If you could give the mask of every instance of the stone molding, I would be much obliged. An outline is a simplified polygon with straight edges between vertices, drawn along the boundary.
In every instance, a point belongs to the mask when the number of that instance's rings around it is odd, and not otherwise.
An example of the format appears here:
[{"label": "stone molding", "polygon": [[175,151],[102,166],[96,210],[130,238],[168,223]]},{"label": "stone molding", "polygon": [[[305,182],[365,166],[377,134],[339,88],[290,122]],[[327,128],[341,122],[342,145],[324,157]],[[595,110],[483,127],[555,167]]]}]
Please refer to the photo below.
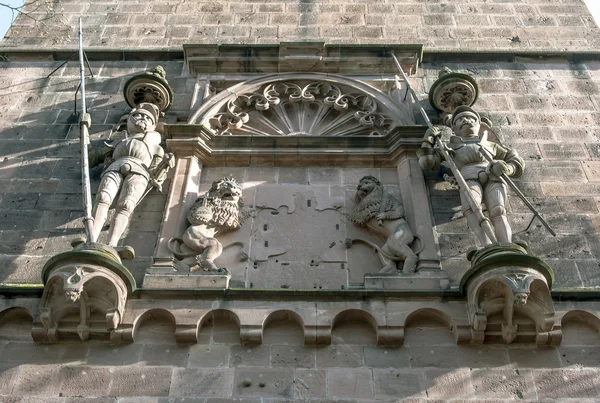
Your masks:
[{"label": "stone molding", "polygon": [[381,73],[398,72],[391,58],[391,52],[394,52],[407,72],[416,71],[422,57],[423,45],[419,44],[369,45],[348,45],[342,44],[328,45],[323,42],[283,42],[275,45],[251,45],[229,44],[214,45],[202,44],[183,44],[185,60],[191,75],[206,73],[229,73],[252,72],[270,73],[275,72],[300,72],[313,71],[348,74],[355,73]]},{"label": "stone molding", "polygon": [[[122,320],[117,329],[110,332],[93,333],[96,338],[116,343],[135,343],[137,330],[146,319],[158,317],[175,324],[175,338],[178,343],[198,343],[200,330],[215,316],[228,317],[238,324],[240,329],[239,340],[241,344],[261,344],[265,328],[284,314],[298,323],[304,331],[304,345],[330,345],[333,328],[347,321],[361,321],[374,330],[378,345],[398,346],[403,344],[405,330],[416,319],[437,322],[451,330],[457,344],[468,343],[480,344],[480,339],[473,333],[465,303],[461,301],[441,301],[428,299],[417,301],[403,301],[384,299],[377,299],[365,301],[313,301],[301,300],[282,302],[265,300],[214,300],[128,299]],[[560,303],[552,324],[551,343],[518,336],[523,343],[548,344],[557,345],[561,342],[560,331],[562,318],[577,316],[596,329],[600,326],[600,309],[595,303]],[[14,298],[0,301],[0,316],[9,309],[20,308],[32,313],[34,324],[39,322],[39,313],[35,312],[39,299]],[[46,337],[40,337],[34,328],[33,336],[35,341],[44,343],[53,342]],[[487,337],[486,344],[503,343],[499,337]]]}]

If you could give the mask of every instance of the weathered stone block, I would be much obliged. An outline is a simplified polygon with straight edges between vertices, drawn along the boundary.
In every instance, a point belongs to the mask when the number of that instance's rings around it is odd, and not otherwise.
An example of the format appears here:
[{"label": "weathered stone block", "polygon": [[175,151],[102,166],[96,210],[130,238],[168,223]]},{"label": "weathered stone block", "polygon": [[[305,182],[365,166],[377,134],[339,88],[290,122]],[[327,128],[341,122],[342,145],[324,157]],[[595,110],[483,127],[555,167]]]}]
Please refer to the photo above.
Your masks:
[{"label": "weathered stone block", "polygon": [[373,369],[374,394],[376,399],[392,399],[415,398],[425,398],[425,384],[422,370],[417,370]]},{"label": "weathered stone block", "polygon": [[90,349],[87,362],[90,365],[98,365],[113,366],[137,364],[140,360],[143,348],[143,344],[114,345],[102,344],[96,344]]},{"label": "weathered stone block", "polygon": [[409,356],[409,351],[406,347],[396,348],[392,348],[377,346],[364,346],[364,365],[368,367],[377,368],[406,368],[410,367]]},{"label": "weathered stone block", "polygon": [[249,397],[256,396],[260,397],[287,398],[292,398],[294,387],[293,382],[294,378],[293,369],[287,369],[279,368],[275,369],[267,368],[237,368],[235,374],[233,392],[233,397]]},{"label": "weathered stone block", "polygon": [[261,345],[233,345],[230,350],[230,364],[232,367],[243,366],[263,366],[268,367],[271,353],[271,349],[269,346]]},{"label": "weathered stone block", "polygon": [[185,367],[187,366],[189,351],[189,347],[172,345],[161,343],[154,344],[145,344],[142,350],[140,363],[150,366],[164,366]]},{"label": "weathered stone block", "polygon": [[325,368],[328,367],[359,367],[363,365],[363,351],[361,346],[355,345],[331,345],[329,346],[319,347],[316,352],[317,362],[317,367]]},{"label": "weathered stone block", "polygon": [[575,159],[573,160],[586,159],[588,156],[587,151],[583,145],[578,143],[556,143],[554,144],[550,143],[548,144],[540,144],[540,148],[544,157],[550,159],[564,160]]},{"label": "weathered stone block", "polygon": [[556,368],[561,367],[561,364],[558,351],[556,348],[532,348],[528,349],[522,348],[509,348],[508,351],[511,363],[519,368]]},{"label": "weathered stone block", "polygon": [[322,370],[297,369],[295,372],[294,383],[294,398],[299,399],[324,398],[326,395],[326,388],[327,384],[326,371]]},{"label": "weathered stone block", "polygon": [[505,348],[493,346],[487,347],[463,345],[459,345],[457,348],[459,367],[480,368],[491,368],[504,366],[509,364],[509,358],[507,350]]},{"label": "weathered stone block", "polygon": [[410,346],[410,357],[411,367],[415,368],[422,367],[451,368],[454,368],[458,366],[457,350],[457,346]]},{"label": "weathered stone block", "polygon": [[230,347],[226,345],[213,344],[209,345],[198,344],[196,345],[192,345],[189,350],[189,360],[188,367],[229,367],[229,351]]},{"label": "weathered stone block", "polygon": [[172,368],[167,366],[162,367],[122,367],[114,369],[114,377],[110,389],[110,395],[115,396],[168,396],[171,383]]},{"label": "weathered stone block", "polygon": [[13,389],[14,385],[14,380],[16,379],[17,373],[20,369],[16,366],[3,364],[0,368],[0,395],[10,395]]},{"label": "weathered stone block", "polygon": [[491,369],[487,369],[473,370],[471,375],[476,397],[483,399],[535,399],[535,390],[531,371],[525,370],[509,370]]},{"label": "weathered stone block", "polygon": [[196,368],[186,369],[176,368],[173,372],[173,378],[170,391],[170,396],[199,397],[231,397],[233,381],[233,370],[229,369],[194,369]]},{"label": "weathered stone block", "polygon": [[600,394],[599,383],[599,374],[597,370],[583,369],[550,369],[544,370],[540,369],[533,372],[538,397],[542,399],[571,398],[598,398]]},{"label": "weathered stone block", "polygon": [[54,345],[42,345],[29,342],[9,342],[2,351],[1,358],[1,362],[5,363],[24,364],[51,364],[61,362],[61,358],[65,353],[66,348],[65,345],[56,346]]},{"label": "weathered stone block", "polygon": [[572,343],[576,341],[563,337],[563,345],[559,349],[559,354],[561,357],[562,365],[566,367],[577,366],[593,368],[598,366],[597,358],[600,353],[600,346],[579,346],[575,347],[565,346],[566,342]]},{"label": "weathered stone block", "polygon": [[20,365],[18,372],[17,377],[14,381],[14,386],[12,390],[12,395],[25,395],[51,397],[59,395],[62,377],[61,368],[55,365]]},{"label": "weathered stone block", "polygon": [[332,398],[345,398],[372,399],[374,395],[373,388],[373,375],[370,369],[364,368],[346,369],[327,369],[327,397]]},{"label": "weathered stone block", "polygon": [[297,346],[284,345],[280,346],[271,346],[271,366],[276,367],[311,368],[315,366],[316,356],[316,348],[309,346]]},{"label": "weathered stone block", "polygon": [[427,388],[426,393],[428,398],[437,399],[445,399],[470,398],[474,396],[474,390],[471,381],[471,373],[469,368],[461,368],[452,370],[425,370],[425,375]]},{"label": "weathered stone block", "polygon": [[87,396],[91,397],[98,396],[108,396],[110,385],[113,378],[113,374],[108,367],[76,366],[66,366],[61,368],[62,382],[60,385],[60,390],[61,396]]}]

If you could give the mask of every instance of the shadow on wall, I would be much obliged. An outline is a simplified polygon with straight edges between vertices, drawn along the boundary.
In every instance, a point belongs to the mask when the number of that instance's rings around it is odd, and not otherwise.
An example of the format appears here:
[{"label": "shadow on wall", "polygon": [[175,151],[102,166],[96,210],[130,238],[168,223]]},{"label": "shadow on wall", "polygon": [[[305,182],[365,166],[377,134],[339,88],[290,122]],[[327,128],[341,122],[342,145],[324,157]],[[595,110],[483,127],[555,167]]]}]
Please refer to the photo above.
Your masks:
[{"label": "shadow on wall", "polygon": [[[71,67],[74,62],[60,69],[50,77],[46,77],[60,62],[46,63],[41,67],[23,62],[10,62],[5,65],[0,75],[4,97],[0,104],[6,107],[2,114],[4,119],[0,123],[0,182],[3,188],[0,206],[0,283],[40,283],[39,273],[46,260],[55,254],[71,250],[70,241],[83,234],[82,216],[81,175],[78,115],[74,113],[75,108],[80,109],[79,97],[75,100],[75,92],[79,86],[78,68]],[[103,77],[99,72],[111,74],[112,69],[99,62],[91,62],[97,77],[86,77],[86,97],[88,108],[92,116],[91,140],[100,144],[107,138],[114,123],[129,110],[120,92],[123,82],[135,73],[132,69],[115,77]],[[140,282],[143,277],[143,267],[148,265],[151,253],[137,261],[128,263]],[[145,203],[149,206],[164,203],[165,196],[152,194]],[[96,169],[92,182],[92,192],[97,190],[100,169]],[[38,79],[28,78],[37,75]]]}]

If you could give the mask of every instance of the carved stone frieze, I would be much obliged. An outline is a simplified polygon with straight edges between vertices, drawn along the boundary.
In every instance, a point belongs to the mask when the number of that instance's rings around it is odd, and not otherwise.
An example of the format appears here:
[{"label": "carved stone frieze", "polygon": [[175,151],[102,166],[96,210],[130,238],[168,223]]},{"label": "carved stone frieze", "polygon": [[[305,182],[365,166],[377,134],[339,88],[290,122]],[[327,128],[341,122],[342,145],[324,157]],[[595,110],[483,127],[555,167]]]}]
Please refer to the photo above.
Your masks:
[{"label": "carved stone frieze", "polygon": [[497,244],[478,251],[472,258],[472,266],[461,281],[461,286],[468,297],[468,311],[472,329],[472,343],[482,343],[488,339],[500,339],[505,343],[532,341],[539,345],[558,345],[562,337],[560,331],[554,328],[555,316],[550,290],[553,279],[552,270],[540,259],[528,254],[523,247],[513,244]]},{"label": "carved stone frieze", "polygon": [[84,342],[94,335],[107,335],[116,330],[123,318],[127,296],[137,287],[134,278],[122,264],[116,251],[98,244],[80,246],[76,250],[57,255],[48,261],[43,270],[44,290],[40,304],[39,322],[34,320],[32,335],[35,341],[57,343],[61,336],[69,337],[75,335]]},{"label": "carved stone frieze", "polygon": [[224,110],[217,113],[210,119],[210,128],[220,135],[290,136],[337,136],[370,135],[382,136],[389,133],[395,122],[394,117],[381,110],[376,100],[369,95],[328,82],[314,82],[290,81],[268,84],[262,87],[258,91],[238,94],[227,102]]}]

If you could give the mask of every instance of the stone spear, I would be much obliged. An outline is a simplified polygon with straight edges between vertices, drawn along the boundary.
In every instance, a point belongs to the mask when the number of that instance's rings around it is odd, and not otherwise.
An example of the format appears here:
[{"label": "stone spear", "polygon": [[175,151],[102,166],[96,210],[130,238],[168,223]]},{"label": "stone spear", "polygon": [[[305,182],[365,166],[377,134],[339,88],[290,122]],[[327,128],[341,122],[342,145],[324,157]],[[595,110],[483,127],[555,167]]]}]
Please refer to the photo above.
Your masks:
[{"label": "stone spear", "polygon": [[[435,145],[451,170],[467,203],[477,218],[480,226],[493,244],[497,242],[494,230],[488,218],[483,213],[480,203],[476,200],[462,175],[447,150],[439,135],[435,135]],[[423,107],[419,105],[419,101],[418,97],[412,88],[409,81],[400,64],[394,52],[390,52],[397,67],[402,75],[403,79],[407,86],[407,90],[411,95],[414,101],[419,107],[420,112],[430,129],[437,130],[433,125]]]},{"label": "stone spear", "polygon": [[94,220],[92,216],[92,205],[91,190],[89,170],[88,152],[89,136],[89,128],[91,125],[91,116],[87,113],[85,93],[85,84],[84,61],[83,44],[82,21],[79,17],[79,51],[80,73],[81,107],[82,111],[80,121],[80,137],[82,186],[84,214],[83,222],[86,234],[86,243],[96,242],[96,239],[92,239],[93,235],[93,226]]}]

